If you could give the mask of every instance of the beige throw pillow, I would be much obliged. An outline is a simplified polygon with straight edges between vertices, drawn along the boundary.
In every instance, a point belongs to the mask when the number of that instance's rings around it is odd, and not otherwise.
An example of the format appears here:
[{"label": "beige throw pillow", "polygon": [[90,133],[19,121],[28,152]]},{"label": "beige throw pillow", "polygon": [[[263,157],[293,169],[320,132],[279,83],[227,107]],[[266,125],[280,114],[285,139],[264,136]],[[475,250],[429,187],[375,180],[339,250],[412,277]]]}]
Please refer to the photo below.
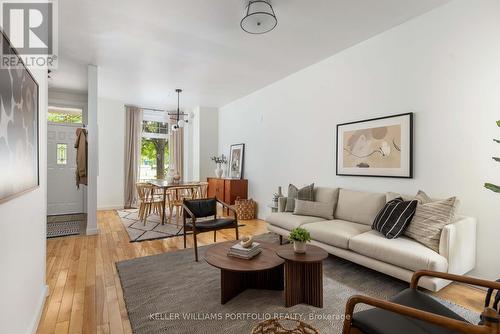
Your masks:
[{"label": "beige throw pillow", "polygon": [[439,253],[439,245],[441,233],[444,226],[450,224],[454,218],[456,206],[456,197],[452,197],[444,200],[433,201],[423,192],[420,190],[416,197],[419,202],[412,220],[404,234],[409,237],[417,241]]},{"label": "beige throw pillow", "polygon": [[334,203],[320,202],[309,201],[296,199],[295,202],[295,206],[293,214],[296,215],[301,215],[318,217],[323,218],[331,221],[334,217],[333,215],[334,211]]}]

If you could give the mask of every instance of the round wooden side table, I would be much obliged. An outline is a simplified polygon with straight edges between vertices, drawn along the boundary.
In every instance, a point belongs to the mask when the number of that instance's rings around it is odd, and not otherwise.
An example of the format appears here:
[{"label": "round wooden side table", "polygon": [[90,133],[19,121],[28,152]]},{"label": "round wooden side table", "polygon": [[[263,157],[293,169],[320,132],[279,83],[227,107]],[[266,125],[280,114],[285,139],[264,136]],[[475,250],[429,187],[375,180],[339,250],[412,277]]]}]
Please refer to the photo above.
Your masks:
[{"label": "round wooden side table", "polygon": [[306,253],[300,254],[294,252],[292,244],[279,247],[276,252],[278,256],[285,260],[285,306],[290,307],[301,303],[311,305],[319,308],[323,308],[323,268],[322,264],[324,259],[328,258],[328,253],[319,247],[311,245],[307,245]]}]

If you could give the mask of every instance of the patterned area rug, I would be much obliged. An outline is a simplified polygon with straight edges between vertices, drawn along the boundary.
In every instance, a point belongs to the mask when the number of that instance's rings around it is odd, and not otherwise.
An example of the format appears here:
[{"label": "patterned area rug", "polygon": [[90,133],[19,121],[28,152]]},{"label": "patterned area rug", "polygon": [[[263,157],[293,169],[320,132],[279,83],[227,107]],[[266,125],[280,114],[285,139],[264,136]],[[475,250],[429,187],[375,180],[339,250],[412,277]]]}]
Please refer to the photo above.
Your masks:
[{"label": "patterned area rug", "polygon": [[85,230],[86,218],[86,214],[82,213],[80,214],[56,215],[47,217],[47,238],[61,237],[66,236],[74,235],[78,235]]},{"label": "patterned area rug", "polygon": [[[131,242],[135,242],[180,236],[183,235],[182,221],[179,217],[179,225],[177,227],[175,214],[173,216],[170,224],[166,218],[165,225],[162,225],[160,216],[156,215],[150,215],[146,220],[146,225],[143,221],[139,221],[138,214],[138,209],[127,209],[123,210],[118,210],[117,212],[129,236]],[[167,213],[167,217],[168,219],[168,211]]]},{"label": "patterned area rug", "polygon": [[[117,212],[129,236],[130,242],[136,242],[181,236],[183,235],[182,219],[180,216],[178,226],[177,223],[177,218],[174,213],[172,216],[171,222],[168,222],[168,211],[167,209],[165,223],[166,224],[162,225],[160,216],[152,214],[146,220],[146,225],[143,221],[139,221],[138,214],[138,209],[126,209],[122,210],[118,210]],[[203,217],[196,220],[199,221],[203,220]],[[244,226],[244,224],[239,224],[239,227]],[[191,235],[191,232],[186,233]]]},{"label": "patterned area rug", "polygon": [[[120,278],[131,326],[135,334],[166,333],[215,333],[222,334],[251,333],[252,328],[262,321],[276,317],[286,317],[302,320],[318,329],[321,334],[341,333],[346,300],[355,293],[386,299],[407,288],[409,284],[342,259],[332,256],[324,261],[324,309],[301,304],[285,309],[281,291],[247,290],[223,305],[220,304],[220,271],[203,261],[203,254],[209,246],[199,247],[200,261],[195,263],[192,249],[182,250],[120,262],[116,264]],[[438,300],[469,321],[477,323],[479,316],[464,308],[442,300]],[[278,238],[271,233],[256,237],[256,239],[278,243]]]}]

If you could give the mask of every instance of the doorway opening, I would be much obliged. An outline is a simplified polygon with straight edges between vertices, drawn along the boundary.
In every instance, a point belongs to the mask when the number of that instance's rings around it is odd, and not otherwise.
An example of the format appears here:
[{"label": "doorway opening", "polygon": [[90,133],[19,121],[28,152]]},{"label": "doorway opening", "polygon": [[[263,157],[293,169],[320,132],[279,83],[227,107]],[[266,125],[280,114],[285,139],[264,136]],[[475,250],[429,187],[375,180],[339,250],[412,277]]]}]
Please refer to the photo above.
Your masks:
[{"label": "doorway opening", "polygon": [[83,127],[83,108],[56,106],[48,106],[47,143],[47,238],[58,237],[83,233],[86,228],[86,222],[85,187],[77,187],[75,178],[77,166],[76,161],[76,150],[75,145],[77,129]]}]

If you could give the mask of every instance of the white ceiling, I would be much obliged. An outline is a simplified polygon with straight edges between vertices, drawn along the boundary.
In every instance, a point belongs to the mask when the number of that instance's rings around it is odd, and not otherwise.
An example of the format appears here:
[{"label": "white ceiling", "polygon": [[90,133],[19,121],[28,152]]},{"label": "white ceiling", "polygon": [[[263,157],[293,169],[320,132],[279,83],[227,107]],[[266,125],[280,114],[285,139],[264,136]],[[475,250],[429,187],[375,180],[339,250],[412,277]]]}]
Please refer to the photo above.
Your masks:
[{"label": "white ceiling", "polygon": [[337,52],[437,7],[450,0],[276,0],[272,2],[278,21],[276,29],[264,35],[249,35],[238,27],[244,11],[244,0],[67,0],[59,2],[59,68],[52,73],[50,83],[52,88],[79,90],[86,90],[86,64],[99,65],[99,95],[132,104],[154,107],[173,107],[176,103],[174,89],[178,87],[184,89],[180,105],[191,107],[198,105],[219,107],[332,55]]}]

